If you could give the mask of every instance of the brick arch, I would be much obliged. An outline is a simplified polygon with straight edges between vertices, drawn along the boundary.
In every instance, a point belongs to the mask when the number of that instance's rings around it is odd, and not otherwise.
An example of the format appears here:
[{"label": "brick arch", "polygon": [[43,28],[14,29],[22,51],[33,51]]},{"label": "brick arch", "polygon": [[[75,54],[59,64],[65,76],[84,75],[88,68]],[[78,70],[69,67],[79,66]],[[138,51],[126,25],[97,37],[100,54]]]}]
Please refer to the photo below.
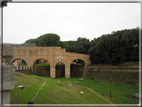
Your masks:
[{"label": "brick arch", "polygon": [[50,62],[51,64],[51,62],[45,58],[40,57],[35,59],[34,58],[32,65],[33,67],[36,60],[37,61],[39,59],[43,59],[48,61],[50,65],[51,66]]},{"label": "brick arch", "polygon": [[84,63],[84,67],[87,63],[82,59],[81,58],[77,58],[73,59],[70,63],[71,66],[71,64],[74,60],[79,59],[83,61]]},{"label": "brick arch", "polygon": [[57,63],[61,62],[64,63],[65,67],[66,65],[65,61],[56,61],[54,67],[55,67]]},{"label": "brick arch", "polygon": [[65,66],[65,62],[63,61],[56,61],[55,64],[56,67],[56,64],[60,62],[64,63]]},{"label": "brick arch", "polygon": [[26,58],[14,57],[16,58],[12,58],[10,63],[11,65],[13,61],[17,59],[21,59],[25,61],[27,64],[28,66],[29,64],[29,63],[27,59]]}]

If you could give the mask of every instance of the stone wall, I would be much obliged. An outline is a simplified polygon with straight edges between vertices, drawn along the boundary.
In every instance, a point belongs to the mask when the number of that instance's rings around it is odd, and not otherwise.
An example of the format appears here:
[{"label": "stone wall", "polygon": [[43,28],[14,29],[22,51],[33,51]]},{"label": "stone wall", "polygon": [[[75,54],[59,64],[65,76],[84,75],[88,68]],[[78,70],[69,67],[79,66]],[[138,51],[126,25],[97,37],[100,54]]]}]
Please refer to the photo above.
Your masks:
[{"label": "stone wall", "polygon": [[65,77],[65,65],[58,65],[60,66],[56,66],[56,78],[63,77]]},{"label": "stone wall", "polygon": [[[50,66],[38,66],[35,68],[34,66],[34,74],[38,75],[39,76],[50,77]],[[55,67],[56,71],[55,69],[56,74],[56,76],[55,74],[56,78],[63,77],[65,77],[65,66],[64,65],[62,66],[57,66]],[[35,74],[35,72],[36,72],[36,73]]]},{"label": "stone wall", "polygon": [[84,67],[80,66],[73,66],[75,67],[71,67],[71,68],[72,75],[70,76],[75,77],[83,77],[84,71]]},{"label": "stone wall", "polygon": [[36,68],[35,66],[33,70],[35,75],[46,77],[50,77],[50,66],[36,66]]},{"label": "stone wall", "polygon": [[77,68],[72,68],[74,69],[73,73],[73,77],[77,77],[88,78],[90,79],[104,81],[108,82],[111,80],[108,78],[112,77],[113,78],[112,82],[119,83],[123,83],[135,85],[139,85],[139,69],[132,69],[134,68],[130,69],[131,68],[127,69],[108,69],[92,68],[88,68],[85,70],[81,68],[77,67],[79,68],[75,67]]},{"label": "stone wall", "polygon": [[114,69],[87,69],[85,74],[85,78],[89,78],[95,80],[99,80],[108,82],[111,80],[108,78],[112,77],[113,78],[112,82],[120,83],[124,83],[128,84],[137,85],[139,84],[139,74],[138,69],[136,73],[136,69],[134,73],[133,70],[127,70],[129,69],[124,70],[123,68],[123,70],[119,70],[118,68],[118,70]]},{"label": "stone wall", "polygon": [[19,70],[14,70],[17,72],[23,73],[28,75],[32,75],[34,73],[29,69],[23,69]]}]

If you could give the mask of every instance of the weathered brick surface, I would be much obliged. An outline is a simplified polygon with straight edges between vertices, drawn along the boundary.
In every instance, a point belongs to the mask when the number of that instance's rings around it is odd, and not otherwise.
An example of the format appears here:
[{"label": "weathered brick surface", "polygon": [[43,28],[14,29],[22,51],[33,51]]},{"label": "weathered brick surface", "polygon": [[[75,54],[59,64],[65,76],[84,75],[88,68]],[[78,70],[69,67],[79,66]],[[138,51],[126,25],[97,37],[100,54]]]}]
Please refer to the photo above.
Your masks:
[{"label": "weathered brick surface", "polygon": [[32,75],[34,73],[29,69],[23,69],[21,70],[16,70],[16,72],[18,72],[23,73],[28,75]]}]

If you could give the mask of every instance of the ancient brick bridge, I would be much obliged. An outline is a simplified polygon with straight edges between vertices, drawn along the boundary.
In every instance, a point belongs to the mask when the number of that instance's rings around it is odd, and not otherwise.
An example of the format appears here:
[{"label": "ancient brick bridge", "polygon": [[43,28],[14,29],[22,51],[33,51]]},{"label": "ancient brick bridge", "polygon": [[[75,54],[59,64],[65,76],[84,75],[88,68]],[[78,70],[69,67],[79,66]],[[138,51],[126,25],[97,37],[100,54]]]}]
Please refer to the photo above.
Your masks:
[{"label": "ancient brick bridge", "polygon": [[80,54],[76,53],[66,52],[66,49],[62,49],[61,47],[9,47],[9,51],[8,53],[6,47],[4,47],[3,50],[3,62],[7,62],[5,61],[10,60],[8,61],[11,65],[12,63],[15,59],[16,59],[20,58],[26,61],[27,65],[32,69],[30,70],[33,70],[34,62],[37,60],[42,58],[43,59],[47,60],[50,64],[50,76],[51,78],[55,78],[56,76],[56,71],[55,67],[58,62],[63,62],[65,65],[65,78],[70,78],[70,66],[73,60],[78,59],[80,59],[84,61],[84,65],[85,67],[91,63],[89,59],[89,55],[85,54]]}]

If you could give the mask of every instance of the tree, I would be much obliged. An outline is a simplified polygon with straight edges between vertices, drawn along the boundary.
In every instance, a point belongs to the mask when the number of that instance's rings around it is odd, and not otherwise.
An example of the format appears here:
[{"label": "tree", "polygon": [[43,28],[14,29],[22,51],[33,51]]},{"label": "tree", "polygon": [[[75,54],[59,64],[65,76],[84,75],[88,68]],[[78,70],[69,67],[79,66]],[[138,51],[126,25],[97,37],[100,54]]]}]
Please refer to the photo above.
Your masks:
[{"label": "tree", "polygon": [[88,51],[91,46],[91,41],[90,43],[89,39],[79,37],[77,40],[78,41],[75,41],[68,45],[67,48],[66,48],[68,52],[73,52],[85,54],[88,54]]},{"label": "tree", "polygon": [[46,34],[42,35],[39,37],[35,39],[31,39],[26,41],[26,43],[36,43],[38,47],[39,46],[59,46],[60,41],[60,37],[56,34],[48,33],[50,34]]},{"label": "tree", "polygon": [[61,46],[61,48],[65,48],[70,44],[69,41],[60,41],[59,46]]},{"label": "tree", "polygon": [[91,41],[91,47],[88,52],[89,52],[90,57],[90,61],[93,63],[100,63],[117,64],[122,62],[137,61],[139,60],[139,28],[135,28],[137,29],[127,29],[119,31],[114,31],[110,34],[106,34],[101,36],[102,37],[94,38],[95,39]]}]

